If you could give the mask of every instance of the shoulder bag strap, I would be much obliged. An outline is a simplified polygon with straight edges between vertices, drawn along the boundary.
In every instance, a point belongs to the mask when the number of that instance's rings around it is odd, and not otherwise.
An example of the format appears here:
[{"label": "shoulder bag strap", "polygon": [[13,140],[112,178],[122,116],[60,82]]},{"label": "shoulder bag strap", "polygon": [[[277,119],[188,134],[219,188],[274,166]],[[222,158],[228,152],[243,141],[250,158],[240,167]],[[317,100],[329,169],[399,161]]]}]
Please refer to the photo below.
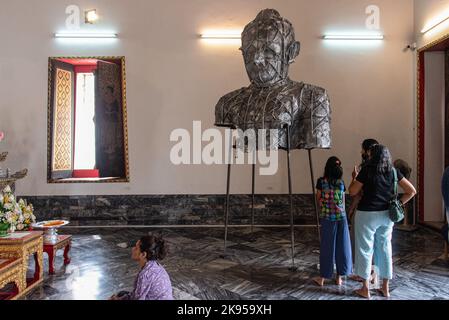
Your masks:
[{"label": "shoulder bag strap", "polygon": [[397,199],[398,197],[398,181],[397,172],[395,168],[391,169],[393,170],[394,178],[394,198]]}]

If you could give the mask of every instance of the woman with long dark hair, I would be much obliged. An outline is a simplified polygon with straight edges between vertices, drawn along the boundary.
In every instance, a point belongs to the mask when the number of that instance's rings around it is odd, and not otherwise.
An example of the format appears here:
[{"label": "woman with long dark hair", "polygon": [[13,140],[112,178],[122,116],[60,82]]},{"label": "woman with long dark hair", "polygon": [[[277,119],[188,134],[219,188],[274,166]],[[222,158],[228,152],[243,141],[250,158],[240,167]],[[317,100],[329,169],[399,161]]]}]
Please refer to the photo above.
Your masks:
[{"label": "woman with long dark hair", "polygon": [[138,263],[141,269],[136,280],[133,292],[121,292],[118,294],[111,297],[111,300],[173,300],[172,289],[170,278],[163,266],[159,262],[165,258],[168,252],[168,249],[165,241],[161,236],[149,235],[141,238],[132,249],[132,259]]},{"label": "woman with long dark hair", "polygon": [[[350,232],[352,248],[352,252],[355,252],[354,248],[355,240],[355,230],[354,224],[355,226],[354,220],[358,205],[360,201],[362,196],[362,191],[356,195],[351,197],[351,203],[348,212],[349,219],[351,227]],[[364,166],[368,164],[369,158],[368,151],[375,145],[380,143],[375,139],[370,138],[364,140],[361,145],[361,155],[362,161],[359,165],[354,167],[354,171],[359,172]],[[361,282],[364,280],[359,277],[353,274],[350,278],[356,281]],[[372,284],[376,276],[373,268],[371,275]],[[353,257],[354,260],[354,254]]]},{"label": "woman with long dark hair", "polygon": [[316,188],[316,195],[321,211],[321,230],[320,259],[320,277],[312,279],[320,286],[324,286],[324,280],[333,278],[334,272],[334,264],[337,268],[336,285],[342,285],[342,276],[349,276],[352,272],[352,262],[351,245],[347,218],[345,208],[345,185],[342,179],[343,173],[341,162],[337,157],[330,157],[327,162],[325,168],[324,176],[318,180]]},{"label": "woman with long dark hair", "polygon": [[[366,165],[368,164],[369,158],[368,152],[373,146],[379,144],[378,140],[372,139],[366,139],[362,142],[361,155],[362,161],[360,165],[356,166],[354,170],[359,171]],[[356,211],[356,209],[361,198],[361,194],[358,194],[358,195],[352,198],[351,205],[349,209],[349,217],[351,222],[353,221],[353,217]]]},{"label": "woman with long dark hair", "polygon": [[355,171],[353,175],[353,180],[349,188],[350,195],[354,196],[363,191],[355,217],[355,274],[363,279],[363,287],[354,293],[365,298],[370,298],[369,283],[373,254],[375,258],[374,264],[378,269],[379,276],[383,280],[380,292],[384,297],[389,297],[389,282],[393,277],[393,270],[391,238],[394,224],[389,217],[389,206],[394,194],[394,179],[396,171],[399,186],[403,189],[404,193],[400,200],[403,205],[412,199],[416,193],[415,188],[398,170],[394,169],[390,152],[387,147],[380,145],[374,145],[369,151],[369,160],[359,173]]}]

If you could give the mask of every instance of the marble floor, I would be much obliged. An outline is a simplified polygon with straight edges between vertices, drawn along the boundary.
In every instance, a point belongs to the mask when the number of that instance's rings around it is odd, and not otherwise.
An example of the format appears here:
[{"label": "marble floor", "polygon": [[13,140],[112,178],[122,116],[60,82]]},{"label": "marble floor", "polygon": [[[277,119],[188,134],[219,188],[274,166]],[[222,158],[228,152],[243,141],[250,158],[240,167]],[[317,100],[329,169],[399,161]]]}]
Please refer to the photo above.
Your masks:
[{"label": "marble floor", "polygon": [[[289,229],[282,228],[272,229],[256,229],[253,235],[246,229],[235,228],[230,230],[228,256],[224,260],[221,256],[223,248],[223,228],[184,228],[177,229],[65,229],[64,233],[74,234],[73,246],[71,253],[72,263],[66,267],[63,266],[62,250],[56,258],[56,275],[48,276],[48,263],[45,255],[45,280],[43,285],[23,299],[41,300],[106,299],[113,293],[123,290],[131,290],[138,270],[137,266],[130,258],[130,248],[139,237],[153,231],[162,233],[170,244],[170,253],[164,263],[172,281],[175,298],[184,300],[211,299],[236,300],[279,300],[283,299],[316,300],[355,300],[360,299],[352,293],[360,284],[348,279],[341,288],[330,283],[324,288],[317,287],[309,279],[317,274],[317,266],[319,255],[316,228],[296,228],[296,251],[295,262],[298,269],[295,273],[288,270],[291,264],[289,238]],[[449,299],[449,262],[440,258],[443,251],[443,242],[438,234],[426,229],[421,229],[413,233],[394,231],[394,257],[395,275],[392,284],[392,299],[403,300],[415,299],[424,300],[432,300]],[[373,295],[372,299],[384,299],[372,291]]]}]

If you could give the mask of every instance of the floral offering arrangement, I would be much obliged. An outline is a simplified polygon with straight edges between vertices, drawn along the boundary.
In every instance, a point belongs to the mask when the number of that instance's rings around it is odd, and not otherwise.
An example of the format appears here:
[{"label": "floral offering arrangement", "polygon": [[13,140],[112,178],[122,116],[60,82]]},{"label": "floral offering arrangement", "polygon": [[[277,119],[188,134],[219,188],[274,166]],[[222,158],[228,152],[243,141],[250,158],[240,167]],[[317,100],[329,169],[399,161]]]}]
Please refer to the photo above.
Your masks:
[{"label": "floral offering arrangement", "polygon": [[17,202],[16,198],[12,192],[11,188],[7,185],[2,191],[0,195],[0,224],[9,225],[8,229],[10,233],[11,232],[18,231],[29,230],[36,221],[36,217],[34,215],[34,209],[32,204],[28,204],[25,200],[21,199]]}]

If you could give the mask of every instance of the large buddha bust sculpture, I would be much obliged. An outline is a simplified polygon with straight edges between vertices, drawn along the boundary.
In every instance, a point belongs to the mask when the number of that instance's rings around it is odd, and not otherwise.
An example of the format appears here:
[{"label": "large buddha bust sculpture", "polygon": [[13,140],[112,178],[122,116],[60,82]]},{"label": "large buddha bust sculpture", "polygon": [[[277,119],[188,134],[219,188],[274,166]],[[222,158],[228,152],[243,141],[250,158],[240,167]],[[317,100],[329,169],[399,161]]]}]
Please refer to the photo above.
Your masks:
[{"label": "large buddha bust sculpture", "polygon": [[296,82],[289,79],[288,74],[290,65],[298,55],[300,50],[300,43],[296,41],[292,24],[273,9],[265,9],[259,13],[255,19],[246,26],[242,34],[242,50],[247,73],[251,82],[250,87],[245,87],[227,94],[220,99],[215,110],[215,126],[236,128],[245,131],[249,129],[279,129],[274,148],[287,149],[286,125],[290,126],[290,149],[313,149],[317,148],[326,149],[331,147],[331,140],[330,117],[331,113],[329,99],[325,89],[301,82]]}]

